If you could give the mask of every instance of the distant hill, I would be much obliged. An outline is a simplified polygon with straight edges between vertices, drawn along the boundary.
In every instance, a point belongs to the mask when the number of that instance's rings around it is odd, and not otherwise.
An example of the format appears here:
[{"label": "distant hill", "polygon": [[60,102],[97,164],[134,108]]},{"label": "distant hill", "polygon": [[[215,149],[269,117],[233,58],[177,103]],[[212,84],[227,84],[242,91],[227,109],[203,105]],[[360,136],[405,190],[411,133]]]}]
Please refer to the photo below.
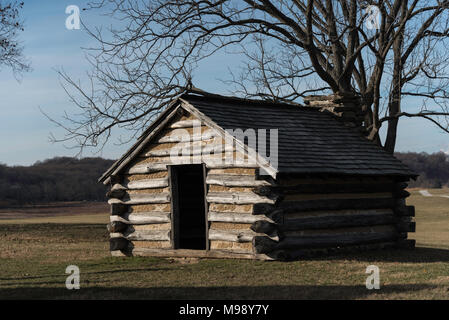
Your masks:
[{"label": "distant hill", "polygon": [[106,187],[96,181],[107,168],[111,166],[114,160],[108,160],[100,158],[87,158],[79,159],[67,157],[57,157],[55,158],[37,162],[31,166],[15,166],[11,167],[0,164],[0,206],[4,206],[31,203],[63,201],[105,201]]},{"label": "distant hill", "polygon": [[449,187],[449,156],[442,152],[432,154],[407,152],[409,153],[396,153],[395,156],[420,175],[417,181],[412,181],[409,185],[409,187],[434,188]]},{"label": "distant hill", "polygon": [[[11,167],[0,164],[0,206],[18,205],[22,204],[65,201],[105,201],[107,188],[97,181],[104,171],[111,166],[114,161],[100,158],[87,158],[79,159],[67,157],[58,157],[37,162],[31,166],[15,166]],[[428,154],[424,153],[396,153],[395,155],[412,169],[421,175],[417,181],[412,181],[409,187],[435,188],[449,187],[449,157],[443,153]]]}]

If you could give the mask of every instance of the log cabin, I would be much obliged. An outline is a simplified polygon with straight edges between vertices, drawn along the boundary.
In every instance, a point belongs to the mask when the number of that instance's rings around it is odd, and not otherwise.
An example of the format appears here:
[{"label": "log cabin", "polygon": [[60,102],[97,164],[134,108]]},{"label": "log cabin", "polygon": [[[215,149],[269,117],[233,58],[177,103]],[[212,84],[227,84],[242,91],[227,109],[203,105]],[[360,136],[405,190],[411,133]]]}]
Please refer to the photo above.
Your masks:
[{"label": "log cabin", "polygon": [[297,105],[235,98],[195,91],[188,91],[172,101],[129,150],[105,172],[99,181],[111,188],[107,194],[111,208],[110,222],[107,227],[110,234],[110,251],[113,256],[145,256],[235,258],[271,260],[284,260],[297,259],[305,256],[386,248],[413,248],[416,243],[408,238],[408,233],[415,231],[414,207],[406,205],[406,199],[410,194],[405,190],[410,179],[416,179],[417,175],[393,156],[365,137],[359,98],[334,95],[305,97],[305,105]]}]

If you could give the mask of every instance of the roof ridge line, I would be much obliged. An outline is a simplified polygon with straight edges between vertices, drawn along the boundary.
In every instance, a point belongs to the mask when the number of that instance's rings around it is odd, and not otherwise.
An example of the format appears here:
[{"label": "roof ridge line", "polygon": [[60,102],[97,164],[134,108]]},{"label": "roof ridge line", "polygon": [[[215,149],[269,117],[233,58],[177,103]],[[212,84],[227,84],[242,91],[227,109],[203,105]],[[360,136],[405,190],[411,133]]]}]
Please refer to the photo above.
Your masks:
[{"label": "roof ridge line", "polygon": [[221,99],[231,101],[236,101],[243,102],[247,104],[255,104],[274,105],[290,107],[298,107],[306,109],[310,109],[308,107],[302,104],[293,102],[287,102],[285,101],[281,102],[266,100],[261,100],[245,98],[241,97],[229,96],[222,95],[208,92],[198,88],[193,87],[187,90],[179,97],[185,97],[183,96],[190,97],[202,98],[217,99]]}]

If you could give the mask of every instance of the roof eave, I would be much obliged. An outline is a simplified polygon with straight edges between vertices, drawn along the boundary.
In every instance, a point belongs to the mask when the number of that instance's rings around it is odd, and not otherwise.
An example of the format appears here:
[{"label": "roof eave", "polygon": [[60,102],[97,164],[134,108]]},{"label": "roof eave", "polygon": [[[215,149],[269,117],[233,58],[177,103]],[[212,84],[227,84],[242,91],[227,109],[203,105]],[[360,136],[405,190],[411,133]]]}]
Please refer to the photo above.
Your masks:
[{"label": "roof eave", "polygon": [[134,158],[134,155],[139,152],[141,148],[145,145],[148,140],[160,131],[165,123],[169,121],[176,113],[179,106],[179,98],[175,98],[169,105],[145,131],[132,147],[119,159],[109,168],[105,172],[105,173],[97,180],[105,185],[109,184],[111,176],[115,175]]}]

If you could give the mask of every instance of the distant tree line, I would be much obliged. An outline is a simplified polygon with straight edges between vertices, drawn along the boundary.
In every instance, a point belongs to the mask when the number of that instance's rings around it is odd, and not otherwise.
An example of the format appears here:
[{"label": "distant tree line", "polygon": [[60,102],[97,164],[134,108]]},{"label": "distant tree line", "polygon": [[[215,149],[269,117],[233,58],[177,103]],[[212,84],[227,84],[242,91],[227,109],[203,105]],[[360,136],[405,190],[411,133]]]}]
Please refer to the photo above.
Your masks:
[{"label": "distant tree line", "polygon": [[436,188],[449,187],[449,156],[442,152],[432,154],[407,152],[409,153],[396,153],[395,156],[421,176],[415,181],[411,181],[408,187]]},{"label": "distant tree line", "polygon": [[100,158],[88,158],[80,159],[65,157],[58,157],[51,159],[37,162],[30,166],[17,166],[9,167],[0,163],[0,206],[31,203],[62,201],[105,201],[106,187],[96,181],[106,169],[111,166],[114,161]]},{"label": "distant tree line", "polygon": [[[45,202],[68,201],[105,201],[107,188],[97,181],[104,171],[111,166],[114,161],[100,158],[86,158],[80,159],[65,157],[58,157],[43,161],[39,161],[30,166],[17,166],[9,167],[0,163],[0,206]],[[424,153],[395,153],[397,157],[421,176],[417,180],[410,183],[409,187],[435,188],[449,187],[449,156],[443,153],[428,154]]]}]

